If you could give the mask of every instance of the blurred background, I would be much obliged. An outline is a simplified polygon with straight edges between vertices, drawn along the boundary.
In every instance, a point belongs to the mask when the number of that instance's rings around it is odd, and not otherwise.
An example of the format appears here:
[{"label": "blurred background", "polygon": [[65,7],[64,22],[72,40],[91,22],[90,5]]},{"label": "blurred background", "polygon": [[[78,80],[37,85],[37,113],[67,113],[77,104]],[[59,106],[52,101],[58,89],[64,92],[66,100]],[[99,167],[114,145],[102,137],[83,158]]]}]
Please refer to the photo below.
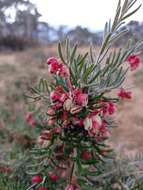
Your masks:
[{"label": "blurred background", "polygon": [[[68,37],[72,43],[79,42],[79,51],[85,53],[89,48],[89,44],[92,43],[97,51],[101,43],[104,26],[104,23],[115,14],[115,9],[117,4],[117,0],[99,0],[74,0],[70,1],[64,0],[57,1],[53,0],[0,0],[0,163],[3,161],[9,159],[14,160],[22,154],[19,154],[27,148],[31,147],[35,141],[36,135],[35,129],[34,129],[26,123],[25,118],[27,110],[33,110],[34,109],[32,104],[27,102],[25,95],[28,91],[29,86],[35,85],[40,78],[43,77],[47,78],[47,71],[46,60],[48,57],[56,55],[57,42]],[[128,76],[128,83],[125,85],[133,90],[133,97],[132,101],[123,103],[119,106],[117,116],[116,116],[119,127],[113,130],[112,144],[118,152],[126,154],[133,154],[143,152],[143,82],[143,68],[141,65],[140,69],[131,76]],[[143,8],[141,8],[137,14],[132,17],[132,20],[128,20],[120,30],[127,28],[128,32],[124,37],[116,42],[112,48],[119,48],[130,38],[136,42],[138,40],[143,40]],[[143,1],[138,0],[137,4]]]}]

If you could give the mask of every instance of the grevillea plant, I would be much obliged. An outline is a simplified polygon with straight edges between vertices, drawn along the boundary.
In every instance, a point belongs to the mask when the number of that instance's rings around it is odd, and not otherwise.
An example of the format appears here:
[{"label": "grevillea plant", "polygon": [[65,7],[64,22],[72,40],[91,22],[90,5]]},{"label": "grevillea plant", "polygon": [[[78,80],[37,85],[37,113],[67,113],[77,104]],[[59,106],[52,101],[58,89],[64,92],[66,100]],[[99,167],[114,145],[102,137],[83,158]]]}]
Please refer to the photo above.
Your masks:
[{"label": "grevillea plant", "polygon": [[52,57],[47,60],[48,79],[41,79],[39,85],[30,91],[34,94],[29,96],[36,102],[44,99],[43,109],[40,117],[41,121],[38,125],[32,113],[28,114],[26,119],[29,124],[41,129],[35,148],[32,150],[33,154],[33,165],[28,166],[28,172],[33,175],[30,189],[47,190],[45,189],[56,190],[92,190],[96,189],[94,179],[99,175],[104,173],[104,163],[108,161],[112,156],[112,152],[110,148],[106,143],[111,133],[111,129],[115,124],[112,116],[116,110],[116,105],[123,99],[131,99],[132,95],[130,91],[125,89],[123,86],[128,71],[133,71],[139,66],[140,62],[139,56],[141,44],[139,41],[135,45],[130,41],[126,43],[125,47],[120,48],[114,50],[112,46],[116,39],[121,37],[127,32],[119,29],[124,23],[124,21],[138,10],[140,6],[133,10],[132,8],[138,0],[125,0],[123,4],[119,1],[113,22],[109,21],[105,26],[103,42],[99,52],[95,53],[91,46],[89,53],[83,55],[77,54],[77,45],[71,47],[68,39],[64,45],[59,43],[58,48],[59,58]]}]

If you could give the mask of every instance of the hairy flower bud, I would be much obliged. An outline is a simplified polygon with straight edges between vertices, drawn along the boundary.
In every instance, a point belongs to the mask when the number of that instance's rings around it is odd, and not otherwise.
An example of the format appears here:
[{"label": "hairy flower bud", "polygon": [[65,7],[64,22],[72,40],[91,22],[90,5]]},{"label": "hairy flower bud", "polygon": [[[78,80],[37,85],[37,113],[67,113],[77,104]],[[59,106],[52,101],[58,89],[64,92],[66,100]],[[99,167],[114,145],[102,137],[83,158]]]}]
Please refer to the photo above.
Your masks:
[{"label": "hairy flower bud", "polygon": [[67,99],[64,103],[63,105],[64,109],[64,110],[69,111],[70,111],[73,106],[73,102],[72,99]]},{"label": "hairy flower bud", "polygon": [[65,190],[75,190],[74,186],[72,185],[68,185]]},{"label": "hairy flower bud", "polygon": [[84,121],[83,123],[84,125],[85,130],[90,130],[92,127],[92,119],[89,117],[87,117]]},{"label": "hairy flower bud", "polygon": [[93,115],[91,116],[87,116],[89,117],[85,118],[84,122],[83,122],[85,130],[87,130],[90,136],[92,136],[96,135],[96,134],[99,130],[102,125],[102,121],[100,116],[98,115]]}]

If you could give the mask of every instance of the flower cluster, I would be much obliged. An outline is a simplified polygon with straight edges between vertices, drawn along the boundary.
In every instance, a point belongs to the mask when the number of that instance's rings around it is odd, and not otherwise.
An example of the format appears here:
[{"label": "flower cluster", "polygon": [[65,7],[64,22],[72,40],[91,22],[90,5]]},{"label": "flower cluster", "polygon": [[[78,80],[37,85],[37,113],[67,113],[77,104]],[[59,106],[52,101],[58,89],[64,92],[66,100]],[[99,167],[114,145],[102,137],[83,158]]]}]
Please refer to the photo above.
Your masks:
[{"label": "flower cluster", "polygon": [[69,71],[68,67],[67,67],[58,60],[55,58],[53,57],[47,60],[47,64],[49,65],[49,71],[48,69],[49,73],[54,74],[58,74],[60,76],[68,77],[69,75]]},{"label": "flower cluster", "polygon": [[35,127],[36,125],[36,121],[34,117],[32,112],[28,112],[30,113],[27,113],[26,117],[26,121],[30,126]]},{"label": "flower cluster", "polygon": [[[38,175],[33,177],[32,178],[32,184],[37,184],[39,186],[38,190],[48,190],[49,188],[45,185],[43,185],[44,178],[42,176]],[[49,179],[53,182],[56,182],[58,180],[58,176],[54,175],[53,175],[49,173],[48,175]]]},{"label": "flower cluster", "polygon": [[[54,58],[50,58],[47,62],[49,66],[49,70],[53,72],[50,73],[54,74],[59,75],[61,67],[63,70],[64,75],[62,75],[65,79],[67,83],[67,87],[66,90],[63,86],[59,85],[55,86],[55,88],[50,92],[51,105],[48,110],[47,113],[49,115],[48,124],[53,126],[55,122],[59,124],[62,129],[66,128],[70,128],[71,126],[75,126],[78,128],[85,130],[86,134],[92,137],[92,136],[98,139],[99,141],[100,137],[105,137],[108,133],[109,132],[107,127],[106,116],[114,114],[116,110],[116,106],[114,102],[110,100],[104,99],[103,97],[94,104],[90,104],[90,97],[86,89],[76,88],[74,86],[70,80],[70,75],[69,68],[58,60],[59,59]],[[127,91],[122,88],[121,88],[119,92],[117,94],[119,98],[124,99],[131,99],[131,92]],[[131,56],[127,59],[129,60],[133,58],[131,57],[135,57],[135,59],[138,59],[134,56]],[[82,114],[83,112],[87,114]],[[49,133],[52,134],[53,132]],[[98,104],[98,109],[97,107]]]},{"label": "flower cluster", "polygon": [[130,66],[131,71],[132,71],[136,70],[139,66],[141,62],[139,56],[135,55],[130,55],[127,60]]},{"label": "flower cluster", "polygon": [[[110,128],[112,125],[109,119],[115,113],[117,109],[116,105],[119,100],[130,99],[132,98],[132,91],[127,91],[123,88],[121,88],[116,92],[117,96],[113,98],[108,97],[103,94],[93,97],[90,93],[90,88],[83,87],[73,82],[72,77],[71,68],[59,59],[52,57],[47,60],[48,68],[50,75],[53,79],[50,86],[49,102],[47,112],[47,119],[46,123],[48,127],[42,129],[40,134],[36,142],[43,148],[49,148],[52,152],[52,160],[48,160],[50,165],[54,162],[63,162],[61,163],[67,166],[62,170],[60,166],[55,165],[55,169],[49,170],[44,178],[40,176],[34,176],[31,183],[38,184],[39,190],[44,190],[48,189],[48,185],[43,185],[45,181],[49,181],[46,183],[51,183],[56,184],[63,178],[68,178],[70,171],[69,171],[71,159],[78,152],[78,162],[84,163],[97,163],[99,160],[99,158],[94,151],[98,151],[100,157],[104,157],[108,152],[108,149],[101,147],[96,150],[94,145],[102,143],[110,136]],[[140,60],[137,55],[130,55],[127,60],[130,65],[131,70],[135,70],[139,66]],[[65,190],[79,190],[81,189],[77,181],[73,183],[73,176],[72,176],[69,184],[66,184]],[[31,112],[26,115],[26,120],[29,125],[34,126],[37,124],[32,113]],[[88,143],[89,148],[85,147],[85,143]],[[54,175],[55,171],[58,171],[56,176]],[[54,148],[50,149],[53,144]]]},{"label": "flower cluster", "polygon": [[[104,100],[104,98],[97,102],[98,106],[96,109],[96,105],[91,105],[90,102],[90,98],[86,89],[76,88],[74,86],[70,80],[70,76],[68,67],[62,63],[59,62],[58,59],[54,58],[49,58],[48,61],[50,71],[52,66],[52,73],[57,75],[59,74],[58,69],[63,68],[63,73],[66,73],[66,75],[61,75],[66,79],[67,85],[67,89],[69,90],[65,90],[63,86],[59,85],[55,86],[55,87],[50,94],[51,104],[47,112],[49,116],[48,123],[50,125],[54,125],[54,123],[59,123],[60,128],[65,129],[67,129],[73,126],[82,130],[86,132],[84,133],[88,136],[94,137],[99,139],[106,136],[108,132],[108,128],[106,126],[106,116],[114,114],[116,108],[115,104],[111,101]],[[83,112],[86,113],[83,117]],[[51,131],[50,136],[52,133]]]}]

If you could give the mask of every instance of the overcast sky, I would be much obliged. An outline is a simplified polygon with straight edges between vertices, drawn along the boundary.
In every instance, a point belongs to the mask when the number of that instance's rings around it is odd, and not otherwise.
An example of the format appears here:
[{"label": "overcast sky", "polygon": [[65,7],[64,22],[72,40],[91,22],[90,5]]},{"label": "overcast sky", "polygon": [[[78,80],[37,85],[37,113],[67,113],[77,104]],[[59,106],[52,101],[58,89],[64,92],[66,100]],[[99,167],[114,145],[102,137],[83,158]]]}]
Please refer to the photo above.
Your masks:
[{"label": "overcast sky", "polygon": [[[87,27],[94,30],[99,30],[103,29],[105,22],[106,21],[114,15],[116,7],[118,0],[32,0],[37,6],[39,10],[42,15],[41,20],[45,21],[54,26],[63,25],[67,25],[71,27],[78,25],[80,25],[84,27]],[[143,21],[143,7],[142,7],[139,12],[132,16],[132,20],[134,20]],[[143,0],[138,0],[137,4],[141,3],[142,2],[143,4]]]}]

